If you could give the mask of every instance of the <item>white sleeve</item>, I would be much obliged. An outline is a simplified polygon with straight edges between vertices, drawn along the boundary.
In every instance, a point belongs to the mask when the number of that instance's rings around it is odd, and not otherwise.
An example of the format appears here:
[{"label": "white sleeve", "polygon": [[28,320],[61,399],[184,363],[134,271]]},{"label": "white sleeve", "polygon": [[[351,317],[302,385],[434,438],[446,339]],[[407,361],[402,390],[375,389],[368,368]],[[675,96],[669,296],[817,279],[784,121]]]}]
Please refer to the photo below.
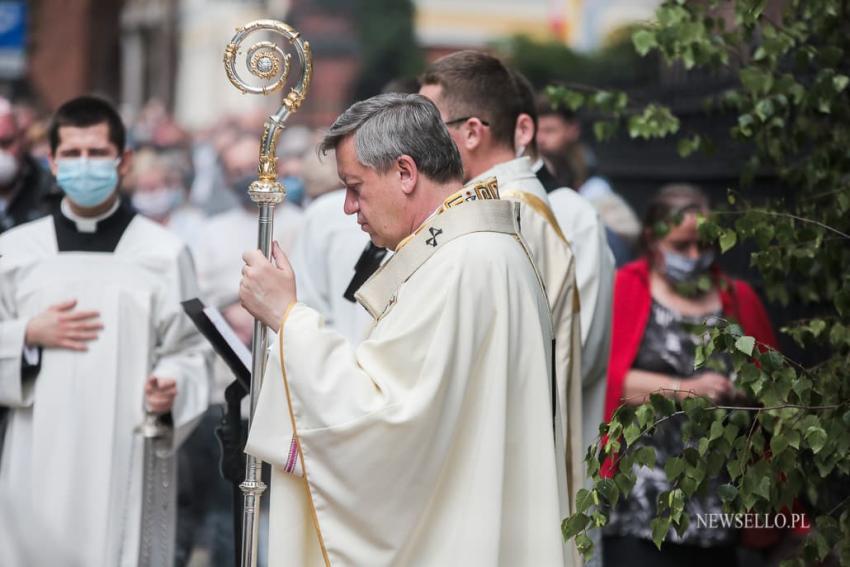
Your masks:
[{"label": "white sleeve", "polygon": [[40,361],[40,349],[36,346],[29,346],[25,344],[23,350],[23,359],[26,364],[30,366],[37,366]]},{"label": "white sleeve", "polygon": [[300,233],[295,242],[290,259],[296,278],[296,285],[299,301],[323,314],[328,324],[333,325],[330,295],[330,276],[327,270],[328,261],[325,243],[321,233],[316,228],[316,219],[308,215]]},{"label": "white sleeve", "polygon": [[172,409],[175,431],[175,443],[179,444],[186,438],[208,405],[210,385],[210,349],[182,309],[180,302],[197,296],[198,288],[191,257],[188,250],[184,248],[167,278],[157,308],[157,341],[153,375],[162,378],[174,378],[177,384],[177,396]]},{"label": "white sleeve", "polygon": [[3,270],[0,264],[0,405],[15,407],[25,407],[33,404],[33,380],[24,380],[22,375],[25,349],[25,336],[28,320],[20,317],[17,311],[14,270]]}]

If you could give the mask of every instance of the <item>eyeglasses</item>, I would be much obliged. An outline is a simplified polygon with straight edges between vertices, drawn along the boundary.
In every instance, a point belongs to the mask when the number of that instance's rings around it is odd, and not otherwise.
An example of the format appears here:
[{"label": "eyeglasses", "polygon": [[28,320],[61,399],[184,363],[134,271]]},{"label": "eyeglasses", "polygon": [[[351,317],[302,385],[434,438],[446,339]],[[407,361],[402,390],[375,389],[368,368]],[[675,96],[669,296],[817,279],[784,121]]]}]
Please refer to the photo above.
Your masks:
[{"label": "eyeglasses", "polygon": [[446,126],[451,126],[460,123],[465,122],[473,118],[478,119],[481,124],[488,127],[490,126],[490,123],[475,116],[467,116],[449,120],[444,122]]}]

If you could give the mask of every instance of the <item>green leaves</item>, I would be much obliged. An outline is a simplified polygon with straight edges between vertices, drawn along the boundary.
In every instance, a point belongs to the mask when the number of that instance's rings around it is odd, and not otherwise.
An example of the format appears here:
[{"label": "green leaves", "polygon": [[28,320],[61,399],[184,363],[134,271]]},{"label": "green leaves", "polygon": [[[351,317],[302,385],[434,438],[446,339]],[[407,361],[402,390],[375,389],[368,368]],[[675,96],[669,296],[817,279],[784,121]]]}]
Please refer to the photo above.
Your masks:
[{"label": "green leaves", "polygon": [[668,459],[664,467],[665,472],[669,481],[674,481],[684,472],[686,464],[685,460],[680,457],[675,457]]},{"label": "green leaves", "polygon": [[[716,491],[730,513],[771,513],[802,497],[812,502],[811,515],[818,527],[805,544],[799,565],[812,565],[832,551],[850,565],[850,509],[833,500],[826,480],[850,476],[850,388],[846,371],[850,364],[850,142],[850,77],[846,62],[850,57],[842,1],[788,2],[765,18],[766,0],[731,0],[736,23],[730,26],[713,11],[720,3],[665,0],[657,11],[657,21],[633,32],[630,41],[637,56],[657,56],[688,80],[688,69],[741,80],[706,104],[734,125],[727,140],[685,127],[674,114],[679,110],[654,103],[631,106],[614,90],[582,91],[571,99],[593,109],[594,130],[601,139],[611,139],[624,124],[631,139],[643,141],[676,135],[675,147],[682,158],[704,150],[709,143],[732,144],[742,163],[741,182],[728,187],[726,202],[698,225],[700,237],[725,253],[736,248],[749,251],[758,293],[777,306],[792,305],[800,320],[786,322],[782,332],[800,345],[805,360],[790,360],[784,350],[760,350],[753,330],[734,321],[694,333],[707,339],[695,351],[696,367],[709,368],[720,358],[732,365],[724,370],[747,399],[736,410],[698,396],[676,401],[656,393],[646,405],[632,406],[611,423],[608,449],[619,452],[614,478],[595,482],[594,492],[581,493],[582,512],[590,519],[588,525],[598,525],[608,501],[630,492],[637,467],[656,466],[656,452],[639,441],[658,421],[676,415],[662,426],[681,425],[686,450],[659,463],[670,481],[651,526],[654,544],[661,546],[671,528],[681,531],[688,521],[686,501],[706,491],[707,481],[725,472],[730,476]],[[774,191],[754,205],[748,184],[755,180]],[[650,228],[660,237],[669,233],[672,223],[664,222]],[[833,518],[818,510],[836,510]]]},{"label": "green leaves", "polygon": [[640,437],[641,433],[640,429],[637,424],[631,422],[624,430],[624,437],[626,441],[627,445],[631,445]]},{"label": "green leaves", "polygon": [[699,150],[703,145],[703,138],[697,134],[689,137],[681,138],[677,143],[677,151],[680,157],[684,158]]},{"label": "green leaves", "polygon": [[581,93],[577,91],[568,89],[564,89],[562,99],[569,109],[575,112],[581,108],[585,101],[585,96]]},{"label": "green leaves", "polygon": [[676,133],[679,128],[679,119],[675,117],[667,107],[654,104],[646,105],[644,110],[641,114],[632,116],[628,122],[628,131],[631,138],[651,139],[656,138],[662,138],[670,134]]},{"label": "green leaves", "polygon": [[643,404],[636,409],[635,416],[636,416],[638,425],[642,428],[650,424],[654,417],[654,410],[651,404]]},{"label": "green leaves", "polygon": [[671,490],[668,496],[668,503],[670,510],[670,515],[672,522],[678,523],[681,519],[685,504],[685,493],[680,489],[676,488],[676,489]]},{"label": "green leaves", "polygon": [[738,338],[735,342],[735,348],[748,356],[752,355],[755,344],[755,338],[748,336],[743,336]]},{"label": "green leaves", "polygon": [[827,435],[825,430],[821,427],[811,426],[806,430],[805,437],[806,442],[815,454],[819,453],[823,448],[827,441]]},{"label": "green leaves", "polygon": [[676,410],[676,405],[674,401],[668,397],[657,393],[650,394],[650,403],[658,417],[666,417],[673,414]]},{"label": "green leaves", "polygon": [[582,513],[578,513],[571,516],[563,521],[561,526],[563,538],[567,540],[575,536],[587,527],[591,519],[586,515]]},{"label": "green leaves", "polygon": [[730,229],[722,229],[719,238],[719,242],[722,254],[733,248],[737,241],[737,234],[734,230]]},{"label": "green leaves", "polygon": [[658,46],[655,33],[647,29],[642,29],[635,32],[632,36],[632,41],[637,52],[641,57],[645,56],[654,48]]},{"label": "green leaves", "polygon": [[774,80],[772,73],[756,67],[745,67],[738,73],[744,88],[752,94],[761,95],[767,94],[772,88]]},{"label": "green leaves", "polygon": [[718,494],[723,502],[730,503],[734,501],[738,494],[738,489],[734,485],[730,484],[723,484],[718,487]]},{"label": "green leaves", "polygon": [[652,531],[652,539],[658,549],[660,549],[663,541],[666,537],[669,530],[671,520],[669,516],[667,517],[657,517],[650,522],[650,526]]},{"label": "green leaves", "polygon": [[576,508],[579,512],[584,513],[593,505],[594,501],[592,492],[586,489],[580,489],[576,496]]},{"label": "green leaves", "polygon": [[654,448],[648,446],[644,446],[637,450],[635,454],[635,463],[643,466],[650,467],[655,465],[656,461],[656,456]]},{"label": "green leaves", "polygon": [[613,137],[617,131],[617,126],[616,122],[610,121],[597,121],[593,123],[593,129],[594,135],[598,141],[605,141]]}]

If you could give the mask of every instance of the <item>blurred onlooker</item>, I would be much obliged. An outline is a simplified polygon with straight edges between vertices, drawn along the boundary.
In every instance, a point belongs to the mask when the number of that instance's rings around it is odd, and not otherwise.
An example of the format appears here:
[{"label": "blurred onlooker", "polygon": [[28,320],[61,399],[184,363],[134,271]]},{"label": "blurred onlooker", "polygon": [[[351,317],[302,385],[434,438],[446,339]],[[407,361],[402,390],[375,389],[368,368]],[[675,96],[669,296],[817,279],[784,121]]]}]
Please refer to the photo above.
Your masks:
[{"label": "blurred onlooker", "polygon": [[[341,182],[338,175],[334,159],[330,156],[321,157],[313,148],[304,155],[303,166],[303,175],[306,194],[306,201],[308,204],[323,195],[341,189]],[[341,216],[345,216],[341,208],[338,212]]]},{"label": "blurred onlooker", "polygon": [[[642,258],[619,269],[615,282],[613,327],[606,400],[606,420],[620,404],[642,405],[653,392],[678,400],[691,396],[705,396],[715,403],[728,403],[738,396],[730,375],[732,368],[727,357],[714,354],[702,368],[694,370],[695,348],[703,339],[692,331],[695,324],[715,325],[720,317],[735,321],[761,344],[777,344],[763,305],[753,290],[743,281],[730,279],[716,268],[714,248],[699,239],[696,216],[708,213],[708,199],[699,189],[689,185],[673,185],[662,188],[649,204],[641,234]],[[672,488],[663,469],[669,458],[681,455],[686,446],[680,416],[658,425],[652,434],[636,443],[654,448],[657,461],[650,467],[634,466],[636,481],[631,491],[618,500],[603,531],[603,565],[666,566],[736,565],[737,530],[726,528],[710,529],[699,525],[693,516],[724,511],[715,487],[725,481],[723,473],[711,481],[711,489],[690,499],[685,512],[692,519],[681,537],[671,528],[660,551],[652,543],[652,524],[659,495]]]},{"label": "blurred onlooker", "polygon": [[[257,246],[257,207],[250,198],[248,191],[250,184],[257,179],[257,166],[260,146],[258,137],[242,135],[224,150],[221,157],[225,181],[241,205],[207,220],[202,231],[202,240],[197,256],[199,280],[204,297],[214,305],[222,306],[237,302],[238,288],[243,264],[242,257],[244,250]],[[287,201],[275,208],[274,237],[288,254],[302,225],[302,214],[298,207]],[[246,338],[250,339],[250,330],[246,330]]]},{"label": "blurred onlooker", "polygon": [[206,214],[211,215],[228,211],[239,205],[239,201],[234,193],[227,185],[221,163],[220,156],[239,136],[239,131],[229,120],[224,119],[207,131],[197,133],[192,150],[192,162],[195,175],[189,194],[191,203],[197,207],[201,208]]},{"label": "blurred onlooker", "polygon": [[188,203],[188,191],[191,179],[191,171],[189,161],[180,150],[163,151],[150,148],[143,148],[135,153],[131,185],[133,189],[131,200],[133,207],[142,214],[161,224],[179,236],[195,251],[199,238],[205,217],[201,211]]},{"label": "blurred onlooker", "polygon": [[607,180],[597,174],[595,158],[591,149],[581,142],[581,127],[578,118],[569,110],[562,105],[555,105],[543,98],[538,105],[539,123],[536,139],[539,150],[549,171],[557,183],[555,187],[570,186],[593,204],[599,212],[605,224],[614,232],[630,242],[636,241],[640,232],[640,222],[632,209],[620,195],[615,192]]},{"label": "blurred onlooker", "polygon": [[45,216],[52,204],[58,203],[60,192],[55,187],[49,171],[40,166],[27,152],[23,133],[19,128],[12,106],[6,99],[0,98],[0,233],[17,225]]},{"label": "blurred onlooker", "polygon": [[44,170],[49,170],[49,160],[50,148],[48,135],[49,129],[49,120],[45,118],[37,121],[30,124],[24,133],[25,145],[28,149],[29,156]]},{"label": "blurred onlooker", "polygon": [[306,154],[314,147],[314,134],[310,129],[302,126],[294,126],[285,129],[278,145],[278,172],[280,179],[286,190],[286,201],[299,206],[303,206],[306,194],[304,175],[304,162]]}]

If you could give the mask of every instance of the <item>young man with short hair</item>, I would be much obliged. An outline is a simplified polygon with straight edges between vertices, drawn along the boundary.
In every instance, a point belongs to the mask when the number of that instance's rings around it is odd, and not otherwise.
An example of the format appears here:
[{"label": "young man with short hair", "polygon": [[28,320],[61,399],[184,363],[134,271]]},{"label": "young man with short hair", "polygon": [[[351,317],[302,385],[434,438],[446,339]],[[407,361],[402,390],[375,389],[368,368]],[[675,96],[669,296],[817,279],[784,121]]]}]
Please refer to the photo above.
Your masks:
[{"label": "young man with short hair", "polygon": [[[69,552],[68,563],[97,567],[134,566],[152,557],[173,557],[174,448],[185,438],[207,405],[207,348],[181,309],[180,302],[198,295],[192,261],[184,243],[157,224],[135,213],[119,196],[119,186],[130,165],[131,153],[125,147],[125,127],[112,105],[95,97],[78,97],[60,106],[50,127],[50,166],[66,196],[52,215],[0,234],[0,404],[11,406],[0,469],[0,492],[13,495],[15,504],[29,510],[35,532]],[[149,451],[144,433],[170,440],[160,454]],[[159,512],[142,504],[160,504]],[[156,430],[139,427],[145,422]]]},{"label": "young man with short hair", "polygon": [[[422,76],[420,93],[434,101],[462,157],[465,180],[477,181],[491,176],[497,178],[502,198],[519,202],[521,215],[521,230],[541,275],[548,298],[556,341],[556,372],[558,388],[559,422],[566,444],[563,454],[571,503],[582,484],[583,474],[581,384],[581,349],[580,304],[575,275],[575,257],[551,210],[545,190],[537,178],[527,157],[518,157],[514,144],[517,121],[520,113],[519,95],[510,72],[500,60],[485,53],[467,50],[448,55],[432,63]],[[574,563],[579,561],[577,551],[573,548]]]}]

